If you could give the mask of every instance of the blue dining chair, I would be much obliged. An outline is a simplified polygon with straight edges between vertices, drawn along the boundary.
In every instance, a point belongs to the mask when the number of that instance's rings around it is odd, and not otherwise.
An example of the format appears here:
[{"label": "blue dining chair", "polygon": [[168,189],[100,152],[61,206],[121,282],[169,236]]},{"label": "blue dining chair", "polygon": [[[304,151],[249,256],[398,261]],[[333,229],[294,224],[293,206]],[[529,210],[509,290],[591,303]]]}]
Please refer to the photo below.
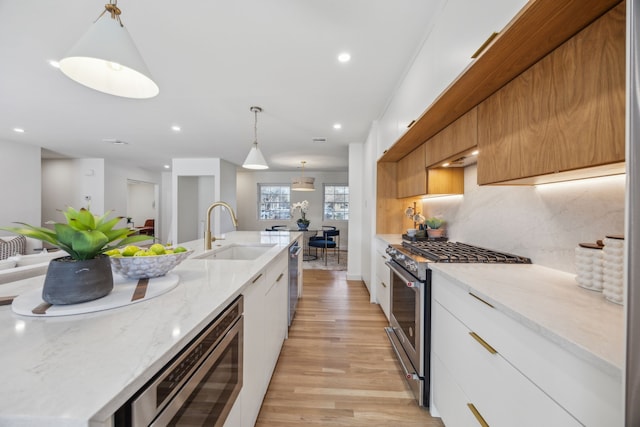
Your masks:
[{"label": "blue dining chair", "polygon": [[309,248],[309,252],[312,246],[315,250],[317,258],[317,250],[321,249],[326,266],[327,264],[327,255],[328,249],[333,249],[337,254],[337,261],[339,265],[339,248],[340,230],[339,230],[332,226],[323,226],[322,235],[320,236],[311,236],[308,243]]}]

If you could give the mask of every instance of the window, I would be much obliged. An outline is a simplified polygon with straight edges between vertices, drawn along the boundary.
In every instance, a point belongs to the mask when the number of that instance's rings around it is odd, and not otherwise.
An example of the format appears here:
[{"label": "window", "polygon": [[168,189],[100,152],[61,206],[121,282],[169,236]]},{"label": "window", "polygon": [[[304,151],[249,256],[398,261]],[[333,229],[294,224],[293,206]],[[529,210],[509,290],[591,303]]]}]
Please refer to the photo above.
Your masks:
[{"label": "window", "polygon": [[262,220],[270,220],[291,219],[290,202],[290,185],[272,184],[258,184],[259,192],[258,218]]},{"label": "window", "polygon": [[349,220],[349,187],[346,185],[332,185],[324,184],[324,204],[323,202],[324,209],[323,216],[324,220]]}]

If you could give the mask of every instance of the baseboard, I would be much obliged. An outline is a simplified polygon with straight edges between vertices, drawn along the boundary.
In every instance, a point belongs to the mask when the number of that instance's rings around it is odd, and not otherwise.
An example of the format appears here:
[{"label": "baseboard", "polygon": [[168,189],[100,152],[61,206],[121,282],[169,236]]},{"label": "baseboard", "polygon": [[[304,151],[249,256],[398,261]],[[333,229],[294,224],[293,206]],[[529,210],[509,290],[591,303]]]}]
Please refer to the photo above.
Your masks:
[{"label": "baseboard", "polygon": [[350,281],[363,281],[363,277],[360,275],[351,275],[347,274],[346,279]]}]

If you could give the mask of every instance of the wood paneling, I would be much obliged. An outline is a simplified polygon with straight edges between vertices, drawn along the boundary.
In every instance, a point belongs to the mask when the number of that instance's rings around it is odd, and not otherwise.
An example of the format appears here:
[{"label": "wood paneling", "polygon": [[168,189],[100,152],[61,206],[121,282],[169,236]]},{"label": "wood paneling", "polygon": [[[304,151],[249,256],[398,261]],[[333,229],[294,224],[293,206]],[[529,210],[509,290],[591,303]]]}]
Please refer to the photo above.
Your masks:
[{"label": "wood paneling", "polygon": [[478,182],[482,184],[493,183],[624,161],[625,79],[625,7],[621,4],[519,76],[484,102],[478,108],[478,143],[480,151],[478,162]]},{"label": "wood paneling", "polygon": [[444,427],[440,419],[431,417],[426,410],[418,407],[407,385],[384,330],[388,322],[379,306],[371,303],[364,283],[360,281],[347,281],[345,271],[304,270],[304,296],[299,302],[295,318],[286,340],[255,427],[332,426],[369,426]]},{"label": "wood paneling", "polygon": [[377,167],[377,186],[376,209],[377,214],[376,219],[376,233],[381,234],[397,233],[401,228],[395,224],[386,220],[402,210],[402,205],[397,198],[397,163],[393,162],[378,162]]},{"label": "wood paneling", "polygon": [[427,141],[426,146],[426,166],[432,166],[440,165],[443,161],[448,160],[469,150],[477,145],[477,108],[474,108],[451,124]]},{"label": "wood paneling", "polygon": [[386,162],[399,160],[491,95],[499,89],[619,3],[619,0],[531,0],[491,44],[432,104],[406,133],[402,136],[381,159]]},{"label": "wood paneling", "polygon": [[398,161],[397,172],[397,197],[401,198],[427,194],[427,189],[426,184],[427,180],[425,158],[426,144],[422,144],[416,149],[400,160]]}]

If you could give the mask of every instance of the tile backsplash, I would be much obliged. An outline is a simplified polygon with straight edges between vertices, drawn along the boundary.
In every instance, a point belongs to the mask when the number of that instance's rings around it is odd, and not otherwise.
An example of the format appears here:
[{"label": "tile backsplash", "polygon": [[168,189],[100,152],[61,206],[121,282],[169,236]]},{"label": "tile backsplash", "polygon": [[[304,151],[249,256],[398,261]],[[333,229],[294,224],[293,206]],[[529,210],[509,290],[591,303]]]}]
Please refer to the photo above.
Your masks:
[{"label": "tile backsplash", "polygon": [[594,242],[612,234],[624,234],[625,176],[622,175],[538,186],[477,186],[477,165],[470,165],[465,170],[465,196],[457,196],[427,199],[423,200],[423,211],[426,215],[442,217],[447,221],[449,239],[529,257],[535,263],[575,274],[574,251],[579,242]]}]

